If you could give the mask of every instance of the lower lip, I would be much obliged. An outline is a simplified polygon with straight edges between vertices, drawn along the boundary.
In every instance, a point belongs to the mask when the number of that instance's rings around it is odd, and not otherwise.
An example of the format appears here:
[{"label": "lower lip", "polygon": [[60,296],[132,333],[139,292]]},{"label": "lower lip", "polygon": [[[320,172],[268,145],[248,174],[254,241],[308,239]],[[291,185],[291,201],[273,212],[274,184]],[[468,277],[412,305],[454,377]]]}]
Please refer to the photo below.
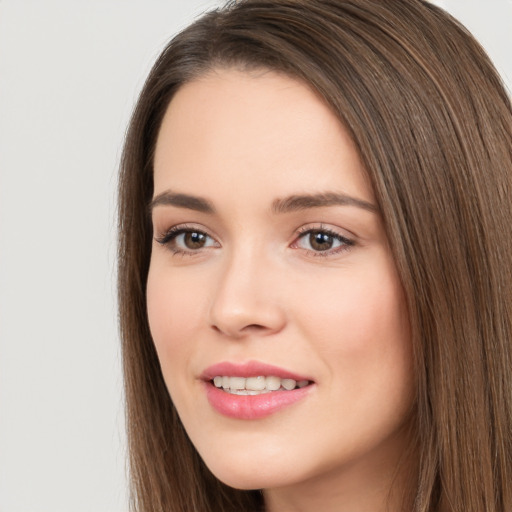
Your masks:
[{"label": "lower lip", "polygon": [[216,387],[210,382],[206,382],[206,391],[208,400],[211,406],[217,411],[225,416],[238,419],[251,420],[263,418],[275,413],[305,398],[310,392],[312,385],[288,391],[274,391],[257,395],[238,395],[226,392],[221,389]]}]

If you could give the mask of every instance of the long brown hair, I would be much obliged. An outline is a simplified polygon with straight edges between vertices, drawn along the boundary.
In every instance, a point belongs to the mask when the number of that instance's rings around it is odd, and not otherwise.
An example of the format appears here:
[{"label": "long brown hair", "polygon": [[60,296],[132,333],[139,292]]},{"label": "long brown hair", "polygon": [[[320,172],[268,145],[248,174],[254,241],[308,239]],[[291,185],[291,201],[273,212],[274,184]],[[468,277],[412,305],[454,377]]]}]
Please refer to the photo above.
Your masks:
[{"label": "long brown hair", "polygon": [[442,506],[457,512],[503,512],[512,510],[512,112],[510,101],[492,64],[471,35],[445,12],[421,0],[243,0],[204,15],[172,40],[154,65],[138,101],[127,136],[119,183],[119,304],[124,366],[133,509],[142,512],[253,512],[264,507],[259,491],[237,491],[222,484],[207,470],[184,431],[165,386],[148,327],[145,290],[153,236],[147,207],[153,192],[152,161],[158,131],[167,106],[178,88],[215,67],[264,68],[280,71],[307,83],[329,104],[353,138],[373,186],[408,302],[417,380],[415,415],[418,473],[411,481],[415,512],[433,512]]}]

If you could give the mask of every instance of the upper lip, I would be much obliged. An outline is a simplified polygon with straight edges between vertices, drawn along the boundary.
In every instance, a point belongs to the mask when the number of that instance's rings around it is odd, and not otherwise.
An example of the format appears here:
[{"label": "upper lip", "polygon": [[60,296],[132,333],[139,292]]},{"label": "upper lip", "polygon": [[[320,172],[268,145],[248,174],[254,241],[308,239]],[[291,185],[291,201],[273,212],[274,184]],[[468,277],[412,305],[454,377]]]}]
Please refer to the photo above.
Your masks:
[{"label": "upper lip", "polygon": [[235,363],[226,361],[214,364],[203,371],[200,377],[203,380],[208,381],[217,376],[235,376],[239,377],[274,376],[283,379],[292,379],[297,381],[312,380],[310,377],[298,374],[288,370],[272,365],[256,361],[250,361],[242,363]]}]

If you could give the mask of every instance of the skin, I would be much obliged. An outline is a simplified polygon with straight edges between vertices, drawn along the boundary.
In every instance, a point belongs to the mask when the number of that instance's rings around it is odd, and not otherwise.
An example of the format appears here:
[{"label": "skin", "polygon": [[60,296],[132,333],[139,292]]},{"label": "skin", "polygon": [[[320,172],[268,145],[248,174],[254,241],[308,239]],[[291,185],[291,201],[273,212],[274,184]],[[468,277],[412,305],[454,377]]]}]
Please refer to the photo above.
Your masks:
[{"label": "skin", "polygon": [[[155,198],[169,192],[205,198],[216,210],[212,213],[156,200],[151,214],[155,234],[147,286],[149,323],[167,387],[190,438],[210,470],[227,485],[244,489],[263,489],[268,511],[368,512],[399,509],[402,474],[397,468],[408,442],[407,430],[415,391],[410,336],[403,293],[371,187],[355,147],[343,126],[316,94],[299,81],[270,71],[243,72],[232,69],[218,69],[182,87],[171,101],[158,136],[154,165]],[[208,402],[200,376],[207,366],[223,361],[242,363],[253,359],[311,377],[314,382],[306,398],[258,421],[229,418],[217,412]],[[274,201],[296,195],[341,193],[375,206],[374,210],[353,204],[308,207],[283,213],[271,210]],[[184,234],[161,244],[172,226],[203,232],[203,247],[188,244]],[[335,232],[319,250],[307,229]]]}]

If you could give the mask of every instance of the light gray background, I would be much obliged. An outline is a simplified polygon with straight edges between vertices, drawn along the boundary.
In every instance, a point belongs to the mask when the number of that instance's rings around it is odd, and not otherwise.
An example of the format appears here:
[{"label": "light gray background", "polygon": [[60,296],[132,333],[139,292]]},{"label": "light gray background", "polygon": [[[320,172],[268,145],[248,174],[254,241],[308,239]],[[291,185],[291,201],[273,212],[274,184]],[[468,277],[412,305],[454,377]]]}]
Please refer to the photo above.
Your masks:
[{"label": "light gray background", "polygon": [[[212,0],[93,1],[51,0],[0,0],[0,512],[127,512],[122,396],[115,299],[115,198],[116,172],[125,127],[136,97],[151,64],[170,36],[207,8],[221,4]],[[447,0],[438,2],[466,24],[484,44],[510,86],[512,82],[512,3],[508,0]]]}]

